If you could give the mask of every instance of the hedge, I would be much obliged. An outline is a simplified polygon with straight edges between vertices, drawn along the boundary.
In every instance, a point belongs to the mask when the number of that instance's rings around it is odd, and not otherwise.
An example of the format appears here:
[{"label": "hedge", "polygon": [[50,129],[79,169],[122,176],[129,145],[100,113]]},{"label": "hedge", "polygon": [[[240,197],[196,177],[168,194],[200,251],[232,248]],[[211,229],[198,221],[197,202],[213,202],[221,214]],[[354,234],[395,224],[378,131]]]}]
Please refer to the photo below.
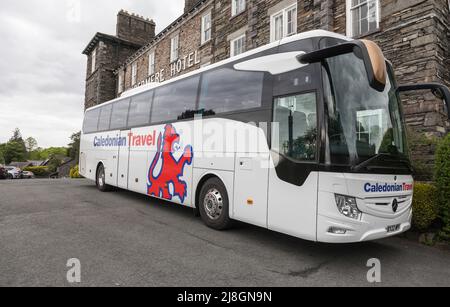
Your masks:
[{"label": "hedge", "polygon": [[412,222],[414,228],[420,231],[426,231],[438,217],[438,213],[439,211],[437,203],[437,189],[434,185],[430,184],[422,183],[415,183],[414,189],[413,202],[413,215]]},{"label": "hedge", "polygon": [[450,134],[446,134],[448,135],[440,141],[437,148],[436,152],[435,167],[435,181],[437,189],[438,195],[439,214],[442,220],[444,225],[440,235],[442,239],[450,240]]},{"label": "hedge", "polygon": [[29,171],[33,173],[37,177],[42,177],[40,178],[48,177],[50,174],[50,170],[45,166],[34,166],[32,167],[26,167],[25,166],[24,171]]}]

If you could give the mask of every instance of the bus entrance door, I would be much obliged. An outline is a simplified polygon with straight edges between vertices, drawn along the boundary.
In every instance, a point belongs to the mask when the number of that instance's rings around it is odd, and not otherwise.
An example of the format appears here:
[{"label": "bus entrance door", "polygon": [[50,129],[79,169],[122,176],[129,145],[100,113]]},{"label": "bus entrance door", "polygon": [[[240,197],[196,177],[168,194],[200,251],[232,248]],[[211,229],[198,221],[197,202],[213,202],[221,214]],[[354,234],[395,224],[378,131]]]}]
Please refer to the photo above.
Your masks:
[{"label": "bus entrance door", "polygon": [[[130,147],[129,149],[130,143],[129,145],[127,141],[126,146],[120,146],[119,149],[118,157],[117,172],[117,185],[119,188],[128,189],[128,173],[129,157]],[[125,131],[121,131],[120,133],[120,137],[123,138],[127,138],[129,133],[130,133],[130,129]]]}]

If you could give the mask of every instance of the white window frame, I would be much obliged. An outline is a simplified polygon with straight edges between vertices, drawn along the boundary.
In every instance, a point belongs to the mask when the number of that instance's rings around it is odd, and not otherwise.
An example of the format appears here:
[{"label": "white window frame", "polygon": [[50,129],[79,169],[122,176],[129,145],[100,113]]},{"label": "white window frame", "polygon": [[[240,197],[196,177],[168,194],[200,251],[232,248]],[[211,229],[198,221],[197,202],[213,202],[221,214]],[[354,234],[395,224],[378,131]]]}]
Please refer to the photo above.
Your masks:
[{"label": "white window frame", "polygon": [[232,0],[232,14],[231,12],[232,17],[238,15],[246,10],[246,0]]},{"label": "white window frame", "polygon": [[123,92],[124,87],[123,80],[123,73],[121,72],[119,72],[118,77],[118,92],[119,94]]},{"label": "white window frame", "polygon": [[[246,50],[246,34],[244,34],[230,41],[230,57],[231,57],[244,53]],[[236,53],[236,48],[235,43],[241,40],[242,40],[243,40],[242,45],[242,51],[238,53]]]},{"label": "white window frame", "polygon": [[[376,29],[379,29],[380,25],[381,16],[380,9],[380,0],[363,0],[364,2],[354,6],[352,4],[352,0],[346,0],[346,28],[347,36],[350,37],[354,37],[356,33],[353,33],[353,13],[352,15],[353,10],[358,9],[365,4],[374,1],[376,2]],[[359,36],[363,36],[366,34],[371,32],[370,30],[369,32],[363,33],[359,33],[358,37]]]},{"label": "white window frame", "polygon": [[138,63],[134,62],[131,67],[131,85],[134,86],[137,82],[137,64]]},{"label": "white window frame", "polygon": [[[298,10],[297,3],[289,6],[275,13],[270,16],[270,38],[271,42],[282,39],[289,36],[297,34],[298,20],[297,22]],[[296,10],[294,16],[296,17],[292,20],[294,32],[288,33],[288,13],[292,11],[292,10]],[[277,37],[276,20],[281,17],[282,21],[281,26],[282,26],[281,33],[281,37]]]},{"label": "white window frame", "polygon": [[154,74],[155,74],[156,68],[155,56],[155,52],[153,51],[149,53],[148,58],[148,75],[150,76]]},{"label": "white window frame", "polygon": [[97,60],[96,62],[97,54],[97,48],[93,48],[95,49],[91,52],[91,73],[95,73],[94,72],[96,69],[96,64]]},{"label": "white window frame", "polygon": [[170,61],[171,63],[174,62],[179,59],[179,33],[171,38],[171,44]]},{"label": "white window frame", "polygon": [[[208,11],[205,15],[202,16],[201,35],[201,43],[202,45],[206,43],[211,40],[212,36],[212,11]],[[209,25],[208,22],[208,17],[209,19]]]}]

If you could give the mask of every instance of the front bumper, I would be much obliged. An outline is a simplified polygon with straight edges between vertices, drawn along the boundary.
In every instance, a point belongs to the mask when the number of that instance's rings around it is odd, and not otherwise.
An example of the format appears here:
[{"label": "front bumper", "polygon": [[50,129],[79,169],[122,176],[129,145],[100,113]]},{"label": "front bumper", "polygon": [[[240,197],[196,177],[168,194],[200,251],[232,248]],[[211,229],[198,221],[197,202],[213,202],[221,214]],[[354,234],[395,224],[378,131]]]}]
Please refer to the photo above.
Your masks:
[{"label": "front bumper", "polygon": [[[317,234],[317,239],[319,242],[332,243],[347,243],[360,242],[380,239],[397,235],[411,229],[412,208],[408,208],[404,213],[394,218],[382,218],[367,214],[363,214],[360,220],[353,220],[345,217],[332,214],[328,215],[318,214]],[[332,227],[346,230],[346,234],[335,234],[328,232]],[[393,226],[399,226],[395,231],[389,232],[387,228]]]}]

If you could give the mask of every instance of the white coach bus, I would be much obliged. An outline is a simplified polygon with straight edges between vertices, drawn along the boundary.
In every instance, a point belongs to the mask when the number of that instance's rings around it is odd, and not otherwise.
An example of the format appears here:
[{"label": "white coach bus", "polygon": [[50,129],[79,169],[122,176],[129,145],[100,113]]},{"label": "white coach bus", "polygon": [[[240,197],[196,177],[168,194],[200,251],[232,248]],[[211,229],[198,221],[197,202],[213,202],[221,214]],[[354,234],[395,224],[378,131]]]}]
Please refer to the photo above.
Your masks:
[{"label": "white coach bus", "polygon": [[402,107],[398,92],[428,88],[448,106],[450,91],[439,83],[397,86],[391,64],[385,60],[380,48],[372,41],[354,40],[326,31],[313,31],[293,36],[159,84],[149,84],[127,92],[119,98],[87,110],[82,131],[80,157],[80,175],[95,181],[101,192],[116,187],[133,191],[194,208],[207,226],[220,230],[229,227],[234,219],[308,240],[335,243],[373,240],[401,233],[410,228],[412,212],[413,172],[409,158]]}]

